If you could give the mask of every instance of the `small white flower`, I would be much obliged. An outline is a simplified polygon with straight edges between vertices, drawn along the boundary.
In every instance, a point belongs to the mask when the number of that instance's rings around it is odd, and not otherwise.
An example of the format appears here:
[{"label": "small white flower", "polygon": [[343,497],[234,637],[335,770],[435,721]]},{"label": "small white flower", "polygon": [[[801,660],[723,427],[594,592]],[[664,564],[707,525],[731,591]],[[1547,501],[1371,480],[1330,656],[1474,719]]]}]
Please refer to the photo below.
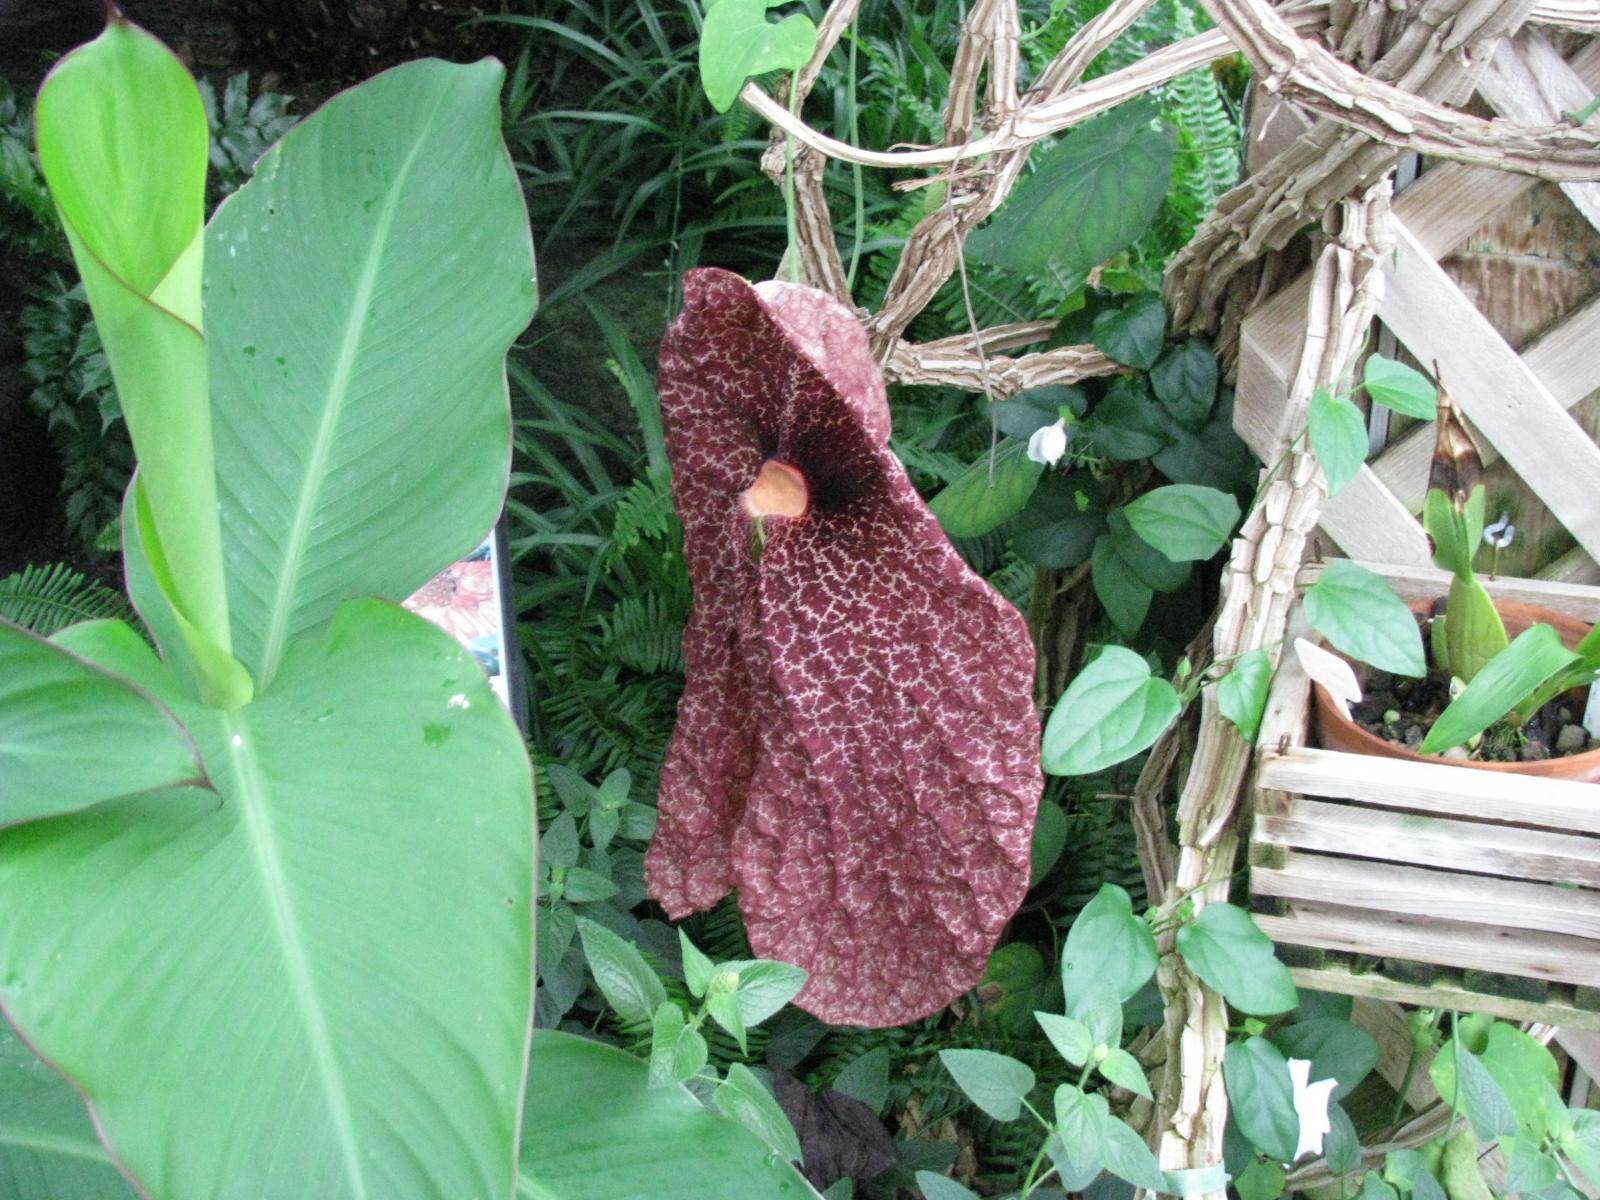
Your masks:
[{"label": "small white flower", "polygon": [[1483,532],[1483,541],[1494,549],[1503,549],[1511,544],[1516,532],[1515,526],[1511,523],[1509,514],[1502,513],[1499,519],[1485,528]]},{"label": "small white flower", "polygon": [[1051,425],[1042,427],[1034,432],[1030,437],[1027,448],[1027,455],[1030,460],[1047,465],[1055,465],[1066,452],[1068,444],[1065,419],[1063,418]]},{"label": "small white flower", "polygon": [[1310,1061],[1290,1058],[1287,1064],[1294,1086],[1293,1100],[1299,1123],[1299,1138],[1295,1154],[1295,1161],[1309,1153],[1314,1156],[1322,1153],[1324,1137],[1330,1130],[1329,1105],[1338,1081],[1329,1079],[1309,1084]]}]

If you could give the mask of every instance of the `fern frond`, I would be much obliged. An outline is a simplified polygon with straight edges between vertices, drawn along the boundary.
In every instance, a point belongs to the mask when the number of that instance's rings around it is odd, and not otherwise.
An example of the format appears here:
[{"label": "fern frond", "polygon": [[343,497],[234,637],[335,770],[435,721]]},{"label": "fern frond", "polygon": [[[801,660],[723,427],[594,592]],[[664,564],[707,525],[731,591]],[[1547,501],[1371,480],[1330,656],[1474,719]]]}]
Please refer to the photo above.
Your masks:
[{"label": "fern frond", "polygon": [[122,619],[134,624],[134,613],[120,592],[88,580],[65,563],[30,565],[19,572],[0,579],[0,618],[46,637],[72,624],[99,619]]},{"label": "fern frond", "polygon": [[688,612],[673,611],[670,599],[653,592],[624,598],[613,607],[610,615],[599,617],[606,651],[618,662],[644,674],[683,671],[682,636]]}]

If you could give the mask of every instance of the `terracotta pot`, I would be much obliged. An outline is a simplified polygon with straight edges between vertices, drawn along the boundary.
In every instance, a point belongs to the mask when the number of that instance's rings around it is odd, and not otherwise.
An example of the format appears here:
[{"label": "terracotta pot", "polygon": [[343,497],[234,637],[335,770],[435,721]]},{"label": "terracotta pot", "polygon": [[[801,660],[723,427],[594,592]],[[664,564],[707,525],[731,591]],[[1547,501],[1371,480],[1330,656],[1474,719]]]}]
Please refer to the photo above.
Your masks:
[{"label": "terracotta pot", "polygon": [[[1590,782],[1600,782],[1600,749],[1532,762],[1482,762],[1423,755],[1375,735],[1348,718],[1321,685],[1313,685],[1313,731],[1322,748],[1388,758]],[[1496,605],[1511,638],[1538,622],[1553,626],[1566,645],[1573,648],[1591,630],[1587,623],[1543,607],[1502,601]],[[1418,600],[1409,605],[1414,613],[1425,615],[1432,609],[1432,601]],[[1369,669],[1362,664],[1351,662],[1364,685]]]}]

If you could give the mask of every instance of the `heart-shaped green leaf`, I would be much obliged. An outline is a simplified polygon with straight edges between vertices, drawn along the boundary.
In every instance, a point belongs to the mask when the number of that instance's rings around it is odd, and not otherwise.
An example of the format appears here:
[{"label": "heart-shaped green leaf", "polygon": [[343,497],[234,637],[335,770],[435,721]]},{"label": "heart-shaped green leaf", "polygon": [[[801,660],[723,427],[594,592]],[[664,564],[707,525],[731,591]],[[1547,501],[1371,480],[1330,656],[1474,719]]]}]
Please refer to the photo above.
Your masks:
[{"label": "heart-shaped green leaf", "polygon": [[1093,344],[1116,361],[1143,370],[1149,370],[1159,356],[1164,341],[1167,319],[1165,307],[1159,294],[1145,293],[1132,298],[1120,309],[1098,313],[1093,323]]},{"label": "heart-shaped green leaf", "polygon": [[999,1121],[1015,1120],[1021,1114],[1021,1104],[1036,1083],[1033,1071],[1025,1064],[1004,1054],[978,1049],[948,1049],[940,1052],[940,1060],[967,1097],[988,1115]]},{"label": "heart-shaped green leaf", "polygon": [[166,1200],[207,1200],[223,1194],[304,1195],[309,1180],[326,1200],[393,1195],[509,1195],[532,994],[532,779],[521,737],[475,662],[450,636],[398,607],[367,599],[343,605],[323,639],[298,641],[287,650],[278,686],[235,713],[205,707],[181,691],[147,646],[117,623],[84,624],[58,636],[66,648],[137,684],[166,705],[193,735],[218,793],[191,804],[166,791],[7,830],[0,841],[0,1003],[31,1044],[81,1086],[109,1143],[146,1190]]},{"label": "heart-shaped green leaf", "polygon": [[1176,945],[1184,960],[1206,984],[1223,995],[1230,1005],[1242,1012],[1262,1016],[1291,1011],[1299,1000],[1287,968],[1276,958],[1271,942],[1243,909],[1224,901],[1205,905],[1196,920],[1179,928]]},{"label": "heart-shaped green leaf", "polygon": [[704,92],[717,112],[728,111],[747,79],[776,70],[796,70],[806,65],[815,50],[818,31],[809,17],[797,13],[775,23],[767,21],[767,11],[787,0],[714,0],[707,4],[699,51],[699,65]]},{"label": "heart-shaped green leaf", "polygon": [[1308,622],[1340,651],[1366,664],[1398,674],[1420,678],[1426,673],[1420,630],[1409,608],[1379,575],[1347,559],[1329,560],[1317,582],[1307,590],[1304,603]]},{"label": "heart-shaped green leaf", "polygon": [[929,507],[950,537],[975,537],[989,532],[1021,512],[1041,478],[1045,465],[1028,458],[1026,442],[1006,438],[995,452],[991,484],[990,458],[987,454],[970,464],[961,474],[934,497]]},{"label": "heart-shaped green leaf", "polygon": [[1150,381],[1158,399],[1175,421],[1192,433],[1207,424],[1216,400],[1218,373],[1214,350],[1208,340],[1193,338],[1169,348],[1150,370]]},{"label": "heart-shaped green leaf", "polygon": [[1008,201],[987,226],[967,239],[970,255],[1024,273],[1062,280],[1082,275],[1134,243],[1159,211],[1172,170],[1173,145],[1169,132],[1154,125],[1158,107],[1150,100],[1141,100],[1119,106],[1072,131],[1059,144],[1038,156],[1032,174],[1016,187]]},{"label": "heart-shaped green leaf", "polygon": [[1126,647],[1109,646],[1074,679],[1052,711],[1043,736],[1043,767],[1048,773],[1064,775],[1088,774],[1118,763],[1149,747],[1182,710],[1178,696],[1168,681],[1152,678],[1148,662]]},{"label": "heart-shaped green leaf", "polygon": [[1226,719],[1232,722],[1246,741],[1253,743],[1258,735],[1272,680],[1272,665],[1265,651],[1258,648],[1240,656],[1229,673],[1217,683],[1217,699],[1219,710]]},{"label": "heart-shaped green leaf", "polygon": [[1313,393],[1308,408],[1308,432],[1312,450],[1326,478],[1329,496],[1335,495],[1355,477],[1366,458],[1368,447],[1368,438],[1364,418],[1359,408],[1346,396],[1337,395],[1326,388],[1318,388]]},{"label": "heart-shaped green leaf", "polygon": [[1224,1061],[1224,1076],[1233,1118],[1239,1128],[1255,1147],[1277,1162],[1288,1163],[1295,1160],[1299,1137],[1299,1121],[1294,1101],[1294,1086],[1284,1054],[1264,1038],[1253,1036],[1227,1045]]},{"label": "heart-shaped green leaf", "polygon": [[1374,353],[1366,359],[1363,370],[1363,383],[1371,399],[1404,415],[1423,420],[1433,420],[1437,413],[1437,388],[1416,369]]},{"label": "heart-shaped green leaf", "polygon": [[1231,495],[1214,488],[1187,484],[1173,484],[1157,488],[1136,498],[1123,508],[1127,520],[1139,537],[1170,560],[1176,562],[1198,561],[1211,558],[1221,549],[1240,517],[1238,501]]},{"label": "heart-shaped green leaf", "polygon": [[1122,887],[1106,882],[1072,922],[1062,954],[1062,982],[1069,1011],[1078,998],[1100,988],[1111,991],[1119,1003],[1133,996],[1155,972],[1158,958],[1154,936],[1147,922],[1133,912],[1130,897]]},{"label": "heart-shaped green leaf", "polygon": [[292,638],[321,627],[341,600],[358,593],[400,601],[477,544],[500,510],[511,456],[504,353],[531,316],[534,299],[532,252],[521,191],[499,136],[499,93],[504,71],[491,59],[464,67],[429,59],[399,67],[329,101],[261,159],[253,179],[221,205],[207,232],[206,313],[230,606],[236,651],[265,689]]}]

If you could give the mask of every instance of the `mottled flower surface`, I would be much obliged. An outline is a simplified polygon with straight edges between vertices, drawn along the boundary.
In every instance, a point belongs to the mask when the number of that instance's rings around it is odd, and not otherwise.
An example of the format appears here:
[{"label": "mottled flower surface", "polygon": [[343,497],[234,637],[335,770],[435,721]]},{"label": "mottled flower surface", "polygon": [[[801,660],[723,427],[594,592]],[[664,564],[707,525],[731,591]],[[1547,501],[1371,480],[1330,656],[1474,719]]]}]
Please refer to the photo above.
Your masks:
[{"label": "mottled flower surface", "polygon": [[687,684],[661,779],[659,826],[646,863],[649,889],[674,919],[708,907],[736,888],[755,953],[805,966],[811,977],[797,1002],[829,1023],[897,1025],[938,1010],[980,980],[989,952],[1027,889],[1031,832],[1041,787],[1031,639],[1021,615],[964,565],[887,446],[890,422],[882,378],[854,314],[821,291],[776,281],[753,287],[732,273],[708,268],[686,276],[684,310],[662,344],[659,390],[696,603],[685,636]]}]

